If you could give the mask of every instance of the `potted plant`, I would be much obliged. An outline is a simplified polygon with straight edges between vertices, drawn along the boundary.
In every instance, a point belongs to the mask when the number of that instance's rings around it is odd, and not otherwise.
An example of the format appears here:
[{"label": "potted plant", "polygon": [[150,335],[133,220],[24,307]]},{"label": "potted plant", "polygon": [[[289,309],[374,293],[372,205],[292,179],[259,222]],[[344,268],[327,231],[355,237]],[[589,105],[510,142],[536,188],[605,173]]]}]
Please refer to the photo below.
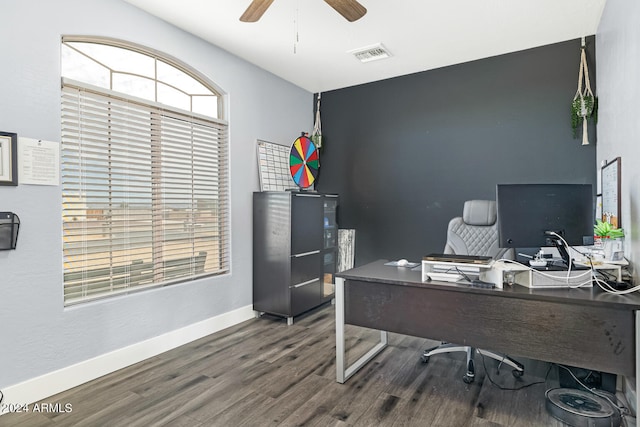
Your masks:
[{"label": "potted plant", "polygon": [[594,123],[597,123],[597,115],[598,101],[591,89],[585,50],[585,42],[583,37],[582,43],[580,67],[579,70],[578,87],[571,105],[571,122],[574,138],[578,138],[578,129],[582,124],[582,145],[589,145],[587,120],[592,119]]},{"label": "potted plant", "polygon": [[611,260],[615,252],[622,252],[622,239],[624,236],[624,230],[620,228],[615,227],[608,222],[597,220],[594,226],[594,230],[595,246],[604,250],[605,259]]},{"label": "potted plant", "polygon": [[[582,95],[577,93],[571,104],[571,124],[574,138],[578,138],[579,134],[578,131],[581,126],[583,127],[583,138],[587,138],[584,133],[586,126],[586,122],[588,119],[592,119],[594,123],[597,123],[597,107],[598,102],[597,98],[591,94]],[[588,141],[582,145],[588,145]]]},{"label": "potted plant", "polygon": [[603,239],[611,239],[620,238],[624,237],[624,233],[623,229],[614,227],[608,222],[604,222],[600,220],[597,220],[594,226],[594,236]]}]

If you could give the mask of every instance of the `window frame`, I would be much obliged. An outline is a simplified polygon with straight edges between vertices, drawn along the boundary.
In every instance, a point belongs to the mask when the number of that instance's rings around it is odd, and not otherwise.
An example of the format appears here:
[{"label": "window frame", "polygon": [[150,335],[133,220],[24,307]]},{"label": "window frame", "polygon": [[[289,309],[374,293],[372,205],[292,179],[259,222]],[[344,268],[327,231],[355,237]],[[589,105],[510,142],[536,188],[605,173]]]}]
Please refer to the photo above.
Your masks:
[{"label": "window frame", "polygon": [[[217,154],[217,160],[214,165],[217,191],[213,209],[217,210],[218,236],[214,244],[218,251],[220,269],[202,274],[191,274],[176,279],[156,281],[159,276],[155,271],[157,260],[153,254],[152,264],[154,264],[153,283],[140,285],[129,286],[116,290],[101,289],[98,294],[78,296],[67,299],[67,266],[62,266],[66,276],[63,281],[65,306],[77,304],[95,300],[193,280],[203,277],[223,275],[231,272],[230,252],[231,238],[230,203],[230,178],[229,135],[228,122],[221,118],[225,112],[223,93],[215,84],[192,68],[170,56],[151,49],[144,48],[136,44],[108,38],[77,36],[63,36],[61,46],[67,41],[103,44],[129,50],[152,57],[155,61],[159,60],[176,68],[194,79],[212,92],[217,98],[217,117],[215,118],[146,99],[144,99],[72,79],[62,76],[61,82],[63,102],[62,121],[63,133],[62,144],[65,148],[64,98],[69,90],[85,91],[94,93],[100,96],[139,105],[151,110],[163,118],[182,121],[186,123],[209,126],[221,132],[221,137],[215,136],[211,142],[215,144],[214,150]],[[154,194],[151,201],[152,224],[157,223],[158,214],[162,216],[160,223],[164,222],[164,207],[155,206],[161,201]],[[163,137],[149,135],[150,150],[163,144]],[[148,179],[155,192],[157,187],[156,177],[150,171]],[[67,188],[63,181],[63,234],[67,222],[64,218],[65,192]],[[192,198],[190,208],[193,217],[197,201]],[[161,260],[164,269],[169,259]],[[63,255],[67,254],[65,243],[63,243]],[[63,159],[62,167],[64,176],[65,163]],[[107,186],[113,185],[110,177]],[[107,127],[113,125],[110,118]],[[151,241],[156,238],[154,230]],[[192,226],[197,227],[198,223],[194,221]],[[195,144],[191,139],[192,150]],[[154,145],[153,140],[160,138]],[[109,237],[109,241],[113,242],[113,237]],[[198,160],[191,160],[192,165]],[[191,177],[195,173],[192,168]],[[217,152],[222,149],[222,155]],[[88,207],[85,213],[87,218]],[[193,255],[192,260],[198,257]],[[152,115],[149,118],[151,124]]]},{"label": "window frame", "polygon": [[[196,69],[187,65],[178,59],[168,54],[159,51],[155,49],[146,47],[136,43],[114,38],[106,37],[67,35],[63,35],[61,41],[61,46],[67,43],[89,43],[102,44],[131,51],[151,57],[155,60],[159,60],[185,73],[210,90],[217,96],[217,119],[225,120],[227,116],[225,109],[225,93],[220,87]],[[136,75],[135,73],[128,73],[117,71],[118,73]],[[113,82],[111,81],[109,90],[113,90]],[[160,83],[175,87],[161,80]],[[115,91],[115,93],[124,94],[123,92]],[[102,65],[109,69],[111,68],[103,64]],[[146,102],[146,99],[138,98]],[[157,88],[156,90],[156,100],[157,98]],[[91,85],[95,88],[99,87]],[[160,104],[165,106],[168,104]]]}]

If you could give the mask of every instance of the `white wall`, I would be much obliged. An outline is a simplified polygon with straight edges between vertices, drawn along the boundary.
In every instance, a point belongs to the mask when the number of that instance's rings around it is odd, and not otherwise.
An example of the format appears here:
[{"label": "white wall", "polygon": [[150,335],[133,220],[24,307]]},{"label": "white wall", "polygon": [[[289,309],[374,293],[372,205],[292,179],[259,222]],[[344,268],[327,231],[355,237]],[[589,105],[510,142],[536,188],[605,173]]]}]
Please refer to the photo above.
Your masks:
[{"label": "white wall", "polygon": [[619,156],[622,162],[621,197],[622,208],[621,212],[622,226],[625,230],[625,255],[635,267],[634,276],[636,283],[640,284],[639,268],[640,264],[640,24],[640,3],[636,0],[610,0],[606,4],[596,36],[597,90],[599,105],[597,130],[598,134],[597,161],[599,166],[603,160],[610,161]]},{"label": "white wall", "polygon": [[255,142],[257,138],[288,144],[303,130],[311,130],[313,122],[312,94],[278,78],[220,49],[175,28],[119,0],[1,0],[0,5],[0,59],[0,131],[17,132],[19,136],[60,141],[60,39],[63,34],[106,36],[133,42],[164,52],[189,64],[207,76],[228,94],[231,150],[232,271],[230,275],[90,303],[65,309],[63,305],[62,264],[61,188],[40,186],[0,187],[0,211],[14,211],[22,221],[17,250],[0,252],[0,389],[43,375],[243,307],[250,308],[252,301],[252,192],[258,190],[257,164]]}]

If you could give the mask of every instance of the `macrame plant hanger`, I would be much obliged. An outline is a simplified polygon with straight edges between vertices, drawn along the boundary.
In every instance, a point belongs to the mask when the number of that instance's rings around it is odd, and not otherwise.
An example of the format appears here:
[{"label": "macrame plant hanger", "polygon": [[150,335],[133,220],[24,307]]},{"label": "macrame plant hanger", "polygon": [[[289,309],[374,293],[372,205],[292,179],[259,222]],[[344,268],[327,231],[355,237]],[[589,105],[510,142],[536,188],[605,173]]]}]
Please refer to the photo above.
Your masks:
[{"label": "macrame plant hanger", "polygon": [[577,111],[577,114],[582,122],[582,145],[589,145],[588,134],[588,128],[587,119],[594,113],[594,108],[595,98],[591,89],[585,50],[585,39],[583,36],[582,40],[580,65],[577,91],[574,97],[573,102],[574,107]]},{"label": "macrame plant hanger", "polygon": [[313,131],[311,137],[312,142],[313,142],[319,150],[322,146],[321,122],[320,113],[321,93],[318,93],[317,100],[317,106],[316,110],[315,121]]}]

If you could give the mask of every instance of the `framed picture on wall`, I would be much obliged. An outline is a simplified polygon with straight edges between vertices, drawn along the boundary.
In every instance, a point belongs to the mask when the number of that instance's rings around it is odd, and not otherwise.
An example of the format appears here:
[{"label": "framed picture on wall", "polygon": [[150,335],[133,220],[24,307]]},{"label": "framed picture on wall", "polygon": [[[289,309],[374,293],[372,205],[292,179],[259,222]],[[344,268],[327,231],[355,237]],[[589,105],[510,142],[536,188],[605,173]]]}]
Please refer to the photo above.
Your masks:
[{"label": "framed picture on wall", "polygon": [[0,132],[0,185],[10,185],[15,186],[18,184],[17,157],[17,133]]},{"label": "framed picture on wall", "polygon": [[621,227],[621,221],[620,217],[621,207],[620,193],[621,189],[621,157],[617,158],[608,163],[601,168],[602,175],[601,180],[602,192],[601,190],[602,200],[602,206],[601,221],[608,222],[615,227]]}]

